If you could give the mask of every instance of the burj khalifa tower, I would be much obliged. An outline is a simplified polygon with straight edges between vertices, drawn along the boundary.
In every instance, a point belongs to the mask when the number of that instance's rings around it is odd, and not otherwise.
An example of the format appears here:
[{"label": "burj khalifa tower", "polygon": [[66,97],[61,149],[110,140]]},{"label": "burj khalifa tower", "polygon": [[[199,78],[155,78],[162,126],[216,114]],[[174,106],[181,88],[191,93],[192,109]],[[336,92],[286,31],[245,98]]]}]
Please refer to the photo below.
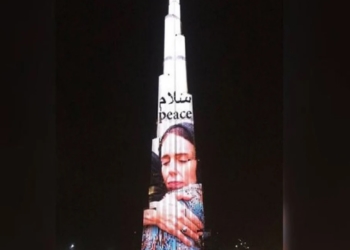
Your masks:
[{"label": "burj khalifa tower", "polygon": [[157,123],[157,135],[152,141],[152,160],[149,193],[149,206],[144,210],[143,219],[143,229],[141,249],[146,250],[196,250],[203,249],[204,217],[203,196],[199,162],[196,153],[192,99],[192,95],[188,93],[185,45],[185,38],[181,31],[180,0],[169,0],[168,13],[165,19],[163,75],[159,75]]}]

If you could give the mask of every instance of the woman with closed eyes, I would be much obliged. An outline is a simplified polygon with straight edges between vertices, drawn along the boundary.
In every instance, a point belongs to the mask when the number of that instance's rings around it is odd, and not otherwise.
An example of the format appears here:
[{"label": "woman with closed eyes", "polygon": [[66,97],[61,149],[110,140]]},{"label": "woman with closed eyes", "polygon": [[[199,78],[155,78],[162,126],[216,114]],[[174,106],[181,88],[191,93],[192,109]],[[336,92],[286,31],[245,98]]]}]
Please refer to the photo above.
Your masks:
[{"label": "woman with closed eyes", "polygon": [[148,209],[144,211],[144,226],[148,227],[144,232],[143,249],[150,250],[152,245],[151,241],[157,237],[148,237],[151,235],[159,235],[158,239],[162,239],[162,242],[159,241],[155,249],[190,249],[192,250],[199,249],[200,237],[202,234],[204,219],[201,184],[198,184],[198,172],[195,147],[194,142],[194,133],[193,124],[187,123],[182,123],[171,126],[160,139],[159,154],[161,165],[161,173],[165,187],[167,192],[161,200],[155,203],[155,209]]}]

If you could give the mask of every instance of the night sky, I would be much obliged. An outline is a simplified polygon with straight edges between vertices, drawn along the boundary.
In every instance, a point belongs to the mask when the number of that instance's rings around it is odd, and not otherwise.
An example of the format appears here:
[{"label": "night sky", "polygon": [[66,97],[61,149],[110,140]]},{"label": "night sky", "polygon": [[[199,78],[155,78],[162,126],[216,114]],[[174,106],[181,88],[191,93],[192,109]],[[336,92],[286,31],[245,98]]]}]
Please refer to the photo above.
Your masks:
[{"label": "night sky", "polygon": [[[156,135],[158,78],[162,73],[164,30],[164,19],[167,12],[168,0],[148,1],[132,0],[70,1],[65,0],[56,2],[57,73],[56,92],[57,114],[56,118],[58,170],[57,213],[56,221],[57,245],[59,250],[67,249],[73,241],[79,249],[130,249],[134,231],[141,232],[143,210],[147,205],[151,157],[151,141]],[[242,238],[260,249],[282,249],[282,133],[283,129],[282,56],[282,2],[266,0],[245,1],[237,0],[203,1],[181,0],[182,31],[186,39],[186,50],[189,93],[193,95],[197,152],[202,170],[206,227],[214,232],[219,232],[220,239],[229,247],[236,238]]]}]

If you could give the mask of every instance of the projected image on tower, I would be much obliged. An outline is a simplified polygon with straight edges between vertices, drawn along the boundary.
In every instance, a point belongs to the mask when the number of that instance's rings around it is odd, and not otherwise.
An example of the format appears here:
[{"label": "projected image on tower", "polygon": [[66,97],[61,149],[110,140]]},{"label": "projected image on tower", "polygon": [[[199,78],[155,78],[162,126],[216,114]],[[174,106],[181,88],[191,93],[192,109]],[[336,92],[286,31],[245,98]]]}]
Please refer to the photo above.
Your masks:
[{"label": "projected image on tower", "polygon": [[[179,123],[168,128],[160,139],[158,150],[158,164],[156,159],[152,159],[153,176],[161,176],[163,182],[159,184],[159,190],[164,189],[159,192],[165,194],[162,198],[153,202],[153,207],[144,211],[144,229],[142,245],[142,249],[200,249],[200,238],[204,225],[204,216],[201,185],[199,182],[199,169],[197,164],[193,124],[189,123]],[[156,171],[158,165],[158,174]]]}]

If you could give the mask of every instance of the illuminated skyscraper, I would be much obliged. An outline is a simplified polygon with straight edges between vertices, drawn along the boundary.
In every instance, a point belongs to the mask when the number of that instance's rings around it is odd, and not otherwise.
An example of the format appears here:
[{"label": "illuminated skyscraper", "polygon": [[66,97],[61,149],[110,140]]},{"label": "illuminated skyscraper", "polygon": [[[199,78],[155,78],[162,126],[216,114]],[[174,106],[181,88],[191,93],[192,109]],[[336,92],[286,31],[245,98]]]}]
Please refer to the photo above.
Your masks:
[{"label": "illuminated skyscraper", "polygon": [[201,239],[204,228],[204,215],[202,189],[196,152],[193,117],[192,95],[188,93],[186,64],[185,39],[181,32],[181,25],[180,4],[179,0],[169,0],[168,14],[165,18],[164,53],[163,73],[159,78],[157,136],[152,142],[152,156],[151,179],[149,191],[149,208],[144,211],[142,243],[141,249],[150,250],[177,250],[181,249],[190,250],[202,249]]}]

